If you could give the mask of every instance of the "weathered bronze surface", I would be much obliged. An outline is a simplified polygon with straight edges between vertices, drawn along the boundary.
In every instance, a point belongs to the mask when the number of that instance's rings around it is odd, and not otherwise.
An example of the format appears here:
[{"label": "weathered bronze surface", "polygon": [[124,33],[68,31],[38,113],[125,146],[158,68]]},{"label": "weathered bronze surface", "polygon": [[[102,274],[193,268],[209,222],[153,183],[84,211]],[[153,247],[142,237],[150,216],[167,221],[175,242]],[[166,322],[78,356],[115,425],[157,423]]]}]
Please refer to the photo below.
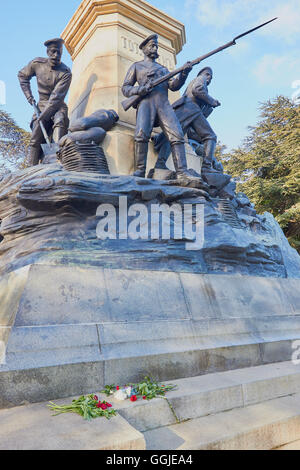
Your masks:
[{"label": "weathered bronze surface", "polygon": [[[188,86],[183,96],[173,104],[173,107],[182,127],[184,134],[188,132],[191,134],[193,139],[204,145],[204,160],[203,165],[207,167],[211,168],[214,160],[214,153],[217,141],[217,137],[206,118],[212,113],[213,109],[221,105],[219,101],[211,97],[208,93],[208,86],[211,82],[213,75],[211,67],[205,67],[200,71],[198,75]],[[156,168],[164,169],[171,150],[169,145],[163,133],[160,133],[154,140],[155,144],[155,148],[159,153]]]},{"label": "weathered bronze surface", "polygon": [[177,76],[154,87],[152,85],[152,80],[165,76],[169,72],[166,68],[156,62],[158,55],[158,39],[157,35],[151,35],[142,42],[140,46],[144,54],[144,60],[134,63],[130,68],[126,76],[122,89],[123,94],[128,98],[138,96],[139,100],[137,111],[137,117],[135,135],[135,176],[145,177],[146,164],[148,148],[148,144],[153,128],[159,124],[171,145],[174,164],[178,178],[196,178],[188,173],[184,144],[184,136],[180,124],[172,107],[168,99],[168,90],[177,91],[183,86],[192,67],[188,62],[181,72]]},{"label": "weathered bronze surface", "polygon": [[37,81],[39,96],[39,101],[38,106],[41,112],[39,118],[34,114],[31,124],[32,134],[30,145],[30,157],[32,165],[37,165],[42,159],[42,155],[41,144],[45,143],[45,138],[39,123],[42,122],[48,135],[52,135],[53,139],[57,142],[61,137],[67,133],[69,123],[68,116],[68,108],[64,101],[72,80],[72,75],[70,70],[61,60],[63,49],[63,39],[53,39],[45,42],[47,49],[48,58],[37,58],[33,60],[18,73],[20,85],[30,105],[34,105],[35,101],[30,84],[31,78],[36,77]]},{"label": "weathered bronze surface", "polygon": [[105,138],[106,132],[112,128],[119,119],[117,113],[113,110],[100,109],[89,116],[83,117],[75,120],[71,123],[68,134],[62,137],[59,142],[59,150],[57,153],[58,158],[66,170],[73,171],[84,171],[93,172],[101,174],[110,174],[108,165],[104,151],[100,145]]}]

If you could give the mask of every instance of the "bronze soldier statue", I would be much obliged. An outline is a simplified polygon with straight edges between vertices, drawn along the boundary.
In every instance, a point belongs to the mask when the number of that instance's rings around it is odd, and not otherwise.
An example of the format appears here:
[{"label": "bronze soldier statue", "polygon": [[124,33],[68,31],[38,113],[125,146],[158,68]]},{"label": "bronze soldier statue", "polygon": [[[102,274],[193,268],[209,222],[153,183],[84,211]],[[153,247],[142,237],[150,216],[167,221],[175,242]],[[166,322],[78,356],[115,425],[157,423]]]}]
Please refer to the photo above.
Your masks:
[{"label": "bronze soldier statue", "polygon": [[52,134],[55,142],[67,133],[69,123],[68,116],[68,108],[64,101],[72,80],[72,75],[70,70],[66,65],[61,62],[64,41],[59,38],[55,39],[49,40],[44,43],[47,48],[47,52],[48,58],[37,58],[33,60],[19,72],[18,76],[21,87],[28,101],[32,105],[35,103],[30,84],[31,79],[35,76],[37,80],[39,96],[39,101],[38,106],[41,112],[39,117],[34,115],[31,123],[32,135],[30,143],[30,159],[32,165],[37,165],[42,158],[42,151],[41,146],[45,141],[39,122],[42,121],[48,134]]},{"label": "bronze soldier statue", "polygon": [[[207,120],[207,118],[216,107],[220,106],[220,102],[209,95],[207,87],[211,82],[214,73],[210,67],[206,67],[199,71],[197,76],[188,86],[182,97],[173,104],[174,109],[182,127],[184,134],[188,133],[191,137],[204,144],[204,155],[203,168],[207,168],[211,169],[214,158],[217,137]],[[160,153],[156,164],[156,168],[166,168],[166,162],[170,153],[170,147],[162,132],[154,140],[155,149]]]},{"label": "bronze soldier statue", "polygon": [[[143,41],[139,46],[144,54],[144,60],[134,63],[128,71],[122,89],[124,96],[128,98],[136,95],[142,98],[137,107],[137,117],[135,135],[135,176],[145,177],[146,166],[148,147],[148,143],[152,133],[153,127],[160,126],[171,145],[171,149],[177,178],[195,179],[195,174],[187,169],[186,157],[184,143],[184,135],[182,129],[174,111],[168,99],[168,90],[177,91],[183,86],[192,67],[189,63],[185,64],[182,71],[176,76],[153,88],[151,84],[151,79],[154,80],[169,73],[168,69],[156,62],[158,55],[158,35],[152,34]],[[135,87],[136,82],[139,84]]]},{"label": "bronze soldier statue", "polygon": [[[146,131],[146,138],[150,134],[157,117],[164,133],[171,144],[174,163],[177,173],[189,173],[181,169],[186,166],[185,152],[179,149],[182,142],[173,138],[170,127],[171,119],[178,125],[170,109],[170,105],[167,99],[167,88],[162,89],[162,85],[168,84],[170,89],[177,90],[181,87],[192,67],[206,59],[236,44],[237,40],[278,19],[274,18],[235,37],[230,41],[214,50],[207,53],[188,63],[172,72],[162,73],[161,78],[154,79],[153,87],[147,80],[146,73],[142,73],[142,66],[151,60],[155,63],[157,55],[157,35],[150,35],[140,46],[144,53],[145,57],[144,61],[135,64],[130,68],[123,87],[123,94],[128,97],[128,103],[122,102],[125,111],[139,101],[139,96],[148,96],[148,104],[138,108],[136,142],[149,142],[142,134],[143,124]],[[212,168],[216,143],[216,137],[208,123],[205,114],[200,114],[199,107],[204,104],[213,107],[220,106],[219,102],[208,95],[207,89],[212,77],[212,70],[206,67],[199,72],[197,79],[191,82],[184,95],[175,105],[178,110],[176,114],[181,118],[182,125],[187,120],[192,124],[197,135],[202,138],[205,143],[205,156],[204,167],[209,172]],[[151,97],[160,86],[162,93],[156,93],[156,97],[150,105]],[[150,44],[155,42],[156,38],[156,50],[150,51]],[[170,86],[174,76],[178,86]],[[136,159],[141,164],[138,153],[139,148],[137,146]],[[133,87],[137,80],[141,87]],[[162,166],[155,168],[163,168],[163,162],[159,162]],[[149,49],[146,47],[149,41]]]}]

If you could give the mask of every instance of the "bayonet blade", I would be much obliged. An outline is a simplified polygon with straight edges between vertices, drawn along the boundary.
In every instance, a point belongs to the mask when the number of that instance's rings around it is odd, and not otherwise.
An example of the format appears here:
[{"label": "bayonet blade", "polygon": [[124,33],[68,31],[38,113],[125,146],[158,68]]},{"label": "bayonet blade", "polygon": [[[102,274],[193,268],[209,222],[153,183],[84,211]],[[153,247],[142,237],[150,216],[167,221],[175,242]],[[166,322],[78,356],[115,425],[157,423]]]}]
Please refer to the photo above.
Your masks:
[{"label": "bayonet blade", "polygon": [[252,29],[236,37],[235,37],[233,41],[235,41],[240,38],[251,33],[252,32],[270,23],[279,18],[277,17],[276,17],[272,19]]}]

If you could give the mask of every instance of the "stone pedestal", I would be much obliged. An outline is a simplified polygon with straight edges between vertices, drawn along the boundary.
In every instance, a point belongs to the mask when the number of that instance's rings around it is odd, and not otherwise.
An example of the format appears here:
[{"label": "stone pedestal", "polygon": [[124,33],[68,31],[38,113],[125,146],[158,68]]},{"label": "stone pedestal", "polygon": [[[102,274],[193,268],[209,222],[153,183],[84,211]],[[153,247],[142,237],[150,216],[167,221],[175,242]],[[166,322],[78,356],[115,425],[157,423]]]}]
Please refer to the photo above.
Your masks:
[{"label": "stone pedestal", "polygon": [[[103,145],[112,174],[130,174],[133,170],[134,143],[133,138],[136,115],[134,108],[125,112],[121,104],[124,99],[121,89],[128,68],[135,62],[143,59],[143,55],[138,46],[144,38],[153,33],[157,33],[159,37],[159,51],[160,57],[158,61],[170,70],[174,70],[176,63],[176,55],[181,51],[185,41],[185,29],[183,24],[141,0],[100,0],[84,0],[63,32],[62,36],[73,61],[73,79],[70,91],[69,104],[71,119],[88,115],[100,108],[113,109],[119,114],[120,120],[117,126],[109,133]],[[188,161],[190,167],[200,172],[200,159],[196,157],[191,147],[187,145]],[[150,142],[148,169],[153,168],[157,157],[154,153],[153,147]],[[180,96],[180,92],[170,92],[170,101],[173,102]]]},{"label": "stone pedestal", "polygon": [[1,304],[0,334],[7,345],[6,364],[0,366],[0,408],[20,404],[25,401],[33,402],[94,392],[107,384],[141,380],[147,373],[158,380],[168,380],[282,361],[290,361],[293,351],[292,342],[299,338],[299,279],[285,279],[184,273],[97,268],[87,268],[76,266],[31,265],[4,276],[0,284],[0,293],[8,292]]},{"label": "stone pedestal", "polygon": [[[6,362],[0,368],[0,407],[77,395],[101,389],[105,384],[133,382],[149,375],[158,380],[168,380],[263,364],[290,360],[294,351],[292,342],[300,337],[300,257],[289,245],[276,221],[270,214],[253,217],[245,214],[245,207],[235,210],[230,201],[212,199],[200,188],[174,186],[174,182],[66,171],[58,164],[27,168],[1,180],[0,202],[1,234],[4,238],[0,245],[0,342],[6,346]],[[196,219],[203,228],[203,245],[187,249],[188,234],[181,240],[172,235],[170,241],[156,236],[145,239],[98,239],[99,205],[110,203],[120,215],[120,197],[127,197],[128,207],[135,203],[142,204],[151,211],[152,204],[198,204],[204,209]]]}]

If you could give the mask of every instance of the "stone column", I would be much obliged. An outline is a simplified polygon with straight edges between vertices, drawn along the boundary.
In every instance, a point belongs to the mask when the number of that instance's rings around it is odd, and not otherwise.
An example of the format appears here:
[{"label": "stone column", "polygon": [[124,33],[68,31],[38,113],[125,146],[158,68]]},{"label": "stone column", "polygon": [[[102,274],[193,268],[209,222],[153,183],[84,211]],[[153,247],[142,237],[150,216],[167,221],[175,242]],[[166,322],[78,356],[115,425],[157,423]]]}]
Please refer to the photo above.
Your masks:
[{"label": "stone column", "polygon": [[[142,59],[143,55],[138,46],[145,37],[156,32],[159,36],[159,62],[167,67],[171,71],[176,67],[176,55],[181,51],[185,41],[185,28],[183,24],[142,0],[84,0],[79,7],[63,32],[62,36],[73,61],[73,80],[70,91],[69,104],[71,119],[87,115],[101,108],[116,110],[120,117],[119,123],[107,136],[104,143],[104,148],[112,174],[130,174],[133,169],[133,159],[134,145],[133,136],[136,117],[136,111],[132,109],[126,112],[122,108],[121,102],[124,98],[121,91],[121,87],[127,71],[131,64]],[[151,143],[149,149],[149,168],[154,166],[156,158]],[[180,92],[174,93],[170,92],[171,103],[180,96]]]}]

